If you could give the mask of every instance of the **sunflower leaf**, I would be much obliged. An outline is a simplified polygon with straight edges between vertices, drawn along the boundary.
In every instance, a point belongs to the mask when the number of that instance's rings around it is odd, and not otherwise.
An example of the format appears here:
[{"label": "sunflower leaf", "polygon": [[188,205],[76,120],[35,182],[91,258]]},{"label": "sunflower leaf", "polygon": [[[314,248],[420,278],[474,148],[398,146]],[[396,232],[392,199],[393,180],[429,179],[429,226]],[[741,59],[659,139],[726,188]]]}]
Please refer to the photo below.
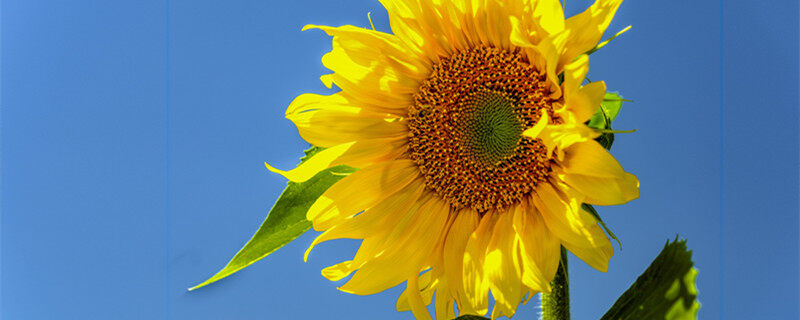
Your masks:
[{"label": "sunflower leaf", "polygon": [[[590,128],[612,130],[611,125],[613,121],[618,115],[622,105],[623,101],[630,101],[624,99],[616,92],[605,93],[604,99],[595,114],[592,116],[587,124]],[[606,132],[596,139],[602,146],[609,151],[614,141],[614,134]]]},{"label": "sunflower leaf", "polygon": [[647,269],[636,281],[614,304],[600,320],[653,319],[676,320],[684,320],[695,319],[700,305],[697,299],[697,293],[695,282],[697,271],[694,267],[691,258],[692,253],[687,248],[685,240],[679,240],[675,240],[667,243],[664,248]]},{"label": "sunflower leaf", "polygon": [[[320,196],[332,185],[346,175],[355,171],[353,167],[339,166],[322,171],[307,181],[302,183],[289,182],[286,188],[282,193],[270,211],[267,217],[253,236],[228,263],[228,264],[209,279],[189,289],[191,291],[202,287],[224,278],[242,269],[263,258],[292,241],[307,231],[311,226],[311,222],[306,219],[306,212],[316,200]],[[319,147],[313,147],[305,151],[305,156],[301,159],[301,163],[323,149]]]},{"label": "sunflower leaf", "polygon": [[624,99],[616,92],[607,92],[602,100],[600,107],[590,119],[588,125],[590,127],[598,129],[611,129],[611,124],[618,114],[622,106],[623,101],[629,101]]},{"label": "sunflower leaf", "polygon": [[591,214],[596,219],[597,219],[601,226],[608,235],[617,242],[621,249],[622,245],[620,241],[617,237],[607,226],[594,208],[594,207],[588,204],[585,203],[581,205],[583,209]]},{"label": "sunflower leaf", "polygon": [[610,150],[613,144],[615,137],[613,133],[602,133],[596,140],[602,146],[607,150]]}]

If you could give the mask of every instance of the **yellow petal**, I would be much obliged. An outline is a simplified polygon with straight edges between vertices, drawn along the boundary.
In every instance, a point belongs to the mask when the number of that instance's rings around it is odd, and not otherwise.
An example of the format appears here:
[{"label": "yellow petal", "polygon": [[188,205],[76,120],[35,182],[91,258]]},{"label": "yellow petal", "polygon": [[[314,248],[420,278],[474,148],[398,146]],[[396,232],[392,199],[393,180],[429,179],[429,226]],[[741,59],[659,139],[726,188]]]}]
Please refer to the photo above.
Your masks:
[{"label": "yellow petal", "polygon": [[463,272],[465,251],[467,244],[480,221],[480,216],[476,211],[468,209],[462,209],[456,213],[456,217],[451,226],[444,243],[443,254],[443,263],[444,275],[448,284],[453,287],[454,297],[459,306],[463,310],[467,300],[464,288]]},{"label": "yellow petal", "polygon": [[600,135],[599,133],[585,125],[581,123],[571,123],[573,124],[549,125],[543,129],[539,137],[544,141],[546,145],[552,145],[562,150],[564,150],[576,143],[591,141]]},{"label": "yellow petal", "polygon": [[333,46],[347,51],[347,55],[360,65],[371,65],[377,59],[385,59],[384,63],[391,65],[398,72],[415,79],[424,79],[428,71],[427,64],[411,54],[407,48],[397,36],[379,31],[357,27],[349,25],[338,27],[307,25],[302,30],[315,28],[323,30],[329,35],[334,37]]},{"label": "yellow petal", "polygon": [[579,212],[579,218],[585,224],[590,226],[589,231],[594,239],[598,239],[594,245],[587,247],[572,243],[565,242],[564,247],[592,267],[602,272],[608,271],[608,263],[614,252],[613,247],[608,238],[598,225],[595,218],[582,208]]},{"label": "yellow petal", "polygon": [[421,9],[418,1],[394,1],[382,0],[381,2],[387,11],[392,31],[406,46],[411,51],[417,55],[425,58],[419,59],[426,61],[438,61],[438,57],[447,53],[448,49],[447,43],[440,41],[442,34],[434,29],[426,28],[422,23],[427,20],[422,16],[425,14]]},{"label": "yellow petal", "polygon": [[380,253],[382,249],[379,242],[365,240],[359,248],[354,258],[328,267],[322,270],[321,274],[329,280],[334,281],[340,280],[348,276],[362,265],[368,260]]},{"label": "yellow petal", "polygon": [[526,305],[535,295],[539,293],[538,291],[533,290],[529,290],[526,295],[526,296],[522,302],[523,305]]},{"label": "yellow petal", "polygon": [[430,315],[425,307],[425,305],[419,292],[418,281],[419,272],[414,272],[407,280],[409,295],[409,303],[412,311],[414,315],[417,319],[424,320],[431,320]]},{"label": "yellow petal", "polygon": [[623,204],[639,197],[639,183],[637,177],[624,171],[616,159],[597,143],[592,140],[571,145],[565,152],[565,157],[561,164],[563,171],[559,178],[586,197],[584,201],[589,204],[604,205],[612,205]]},{"label": "yellow petal", "polygon": [[348,260],[325,268],[321,271],[322,275],[326,278],[331,281],[337,281],[342,279],[351,273],[353,269],[353,260]]},{"label": "yellow petal", "polygon": [[385,113],[378,113],[355,109],[351,110],[315,110],[290,114],[285,116],[295,124],[302,138],[312,144],[321,147],[332,147],[344,143],[360,140],[386,138],[401,138],[407,135],[407,127],[404,120]]},{"label": "yellow petal", "polygon": [[534,7],[532,16],[538,19],[539,25],[549,34],[554,34],[563,30],[564,30],[565,26],[564,14],[563,9],[559,0],[540,0],[531,2]]},{"label": "yellow petal", "polygon": [[345,111],[357,112],[361,110],[363,106],[358,106],[344,95],[340,93],[329,95],[322,95],[309,93],[305,93],[298,96],[291,102],[285,113],[287,116],[293,114],[316,110],[322,110]]},{"label": "yellow petal", "polygon": [[544,221],[549,230],[564,241],[572,243],[581,243],[587,246],[592,246],[597,244],[600,240],[594,238],[592,233],[588,230],[590,226],[585,224],[584,221],[579,218],[579,214],[581,202],[580,195],[571,194],[571,195],[562,194],[549,183],[542,183],[537,185],[535,194],[532,198],[534,204],[541,213]]},{"label": "yellow petal", "polygon": [[566,66],[564,70],[564,79],[563,84],[566,110],[574,114],[575,122],[583,123],[593,116],[595,112],[599,107],[604,95],[606,87],[604,82],[593,82],[585,86],[581,86],[589,67],[587,55],[581,55],[574,61]]},{"label": "yellow petal", "polygon": [[320,80],[324,85],[326,87],[329,89],[331,89],[333,88],[334,80],[333,74],[325,74],[321,76],[320,75]]},{"label": "yellow petal", "polygon": [[586,248],[570,244],[571,243],[563,243],[564,247],[591,267],[601,272],[607,272],[610,259],[613,255],[613,248],[610,241],[607,246],[596,248]]},{"label": "yellow petal", "polygon": [[[452,26],[446,24],[451,21],[446,3],[442,2],[426,1],[414,1],[409,3],[416,2],[418,8],[415,13],[417,22],[423,35],[426,39],[425,47],[430,48],[436,48],[431,50],[426,50],[427,53],[437,52],[439,56],[448,56],[456,53],[456,45],[457,39]],[[438,61],[438,56],[431,58],[432,61]]]},{"label": "yellow petal", "polygon": [[368,261],[355,272],[352,278],[339,289],[345,292],[364,295],[376,293],[400,284],[411,272],[419,273],[436,247],[448,219],[446,204],[434,195],[428,194],[416,203],[406,203],[407,209],[394,212],[386,212],[391,222],[382,227],[390,231],[385,241],[385,250],[379,255]]},{"label": "yellow petal", "polygon": [[556,236],[561,239],[563,245],[591,266],[601,271],[606,271],[608,261],[613,253],[613,249],[607,237],[594,218],[580,207],[582,200],[578,194],[565,185],[559,185],[558,191],[550,184],[544,183],[537,186],[536,193],[532,200],[541,213],[547,228]]},{"label": "yellow petal", "polygon": [[523,269],[522,282],[528,287],[537,291],[550,292],[550,282],[553,278],[557,269],[560,257],[560,242],[558,238],[547,229],[541,216],[535,206],[526,204],[515,211],[514,224],[514,228],[520,238],[520,249],[523,265]]},{"label": "yellow petal", "polygon": [[547,124],[549,117],[544,109],[540,118],[533,127],[523,132],[523,136],[535,139],[540,139],[543,144],[548,148],[548,157],[554,150],[558,150],[557,159],[561,160],[565,157],[564,150],[577,143],[589,141],[593,142],[593,139],[600,135],[598,132],[581,123],[551,124]]},{"label": "yellow petal", "polygon": [[550,97],[556,99],[562,96],[562,94],[558,79],[558,75],[563,71],[566,64],[561,62],[561,56],[565,49],[564,48],[567,44],[570,34],[570,30],[563,30],[560,32],[554,33],[543,39],[536,46],[545,58],[547,63],[544,67],[544,69],[539,65],[535,65],[541,70],[545,70],[547,75],[547,78],[551,85],[551,92]]},{"label": "yellow petal", "polygon": [[[372,208],[358,215],[344,219],[321,234],[315,239],[306,251],[304,258],[306,261],[309,254],[316,245],[325,241],[342,238],[361,239],[371,236],[380,238],[376,243],[376,247],[380,247],[385,241],[385,237],[379,237],[384,233],[388,232],[387,227],[400,216],[405,216],[408,211],[414,206],[408,206],[417,202],[422,194],[424,186],[422,182],[418,179],[400,191],[386,198]],[[368,242],[365,238],[362,246]],[[357,258],[353,261],[359,262]]]},{"label": "yellow petal", "polygon": [[512,317],[525,292],[522,285],[522,265],[519,252],[519,240],[513,228],[514,211],[496,213],[499,217],[491,233],[491,239],[487,247],[487,252],[484,263],[484,269],[495,303],[492,318],[496,318],[501,315]]},{"label": "yellow petal", "polygon": [[[433,271],[428,271],[421,275],[418,280],[418,286],[423,303],[426,305],[430,305],[434,292],[436,291],[438,278],[437,280],[432,277]],[[398,298],[396,306],[397,311],[410,311],[411,309],[409,298],[409,288],[407,287]]]},{"label": "yellow petal", "polygon": [[560,176],[560,179],[573,188],[586,196],[584,202],[595,205],[617,205],[626,203],[639,197],[639,183],[637,178],[632,174],[625,172],[621,179],[602,177],[598,177],[576,174],[567,174]]},{"label": "yellow petal", "polygon": [[364,102],[380,106],[386,105],[395,106],[407,106],[420,81],[427,76],[427,67],[418,64],[419,59],[410,51],[406,50],[397,37],[393,35],[368,29],[351,26],[333,27],[308,25],[303,29],[319,28],[333,36],[333,45],[331,51],[323,56],[322,61],[324,66],[334,71],[329,80],[354,97]]},{"label": "yellow petal", "polygon": [[344,49],[336,48],[324,55],[322,59],[323,65],[334,72],[330,77],[332,82],[358,99],[370,104],[381,105],[389,105],[397,107],[411,103],[412,95],[418,86],[421,79],[409,77],[390,65],[372,62],[368,64],[361,64]]},{"label": "yellow petal", "polygon": [[569,31],[565,30],[549,36],[541,41],[536,47],[543,57],[546,64],[543,70],[541,65],[537,65],[538,69],[546,71],[547,79],[550,86],[551,93],[550,97],[556,99],[563,95],[558,79],[558,74],[562,72],[563,68],[563,64],[560,63],[560,55],[563,50],[569,35]]},{"label": "yellow petal", "polygon": [[588,51],[594,47],[601,39],[604,32],[610,23],[622,0],[596,0],[594,4],[585,11],[566,20],[565,26],[565,30],[569,31],[570,36],[565,46],[565,52],[561,57],[560,64],[564,65],[572,61],[575,57]]},{"label": "yellow petal", "polygon": [[388,139],[377,139],[361,140],[343,144],[322,150],[294,169],[287,171],[277,169],[265,163],[266,167],[271,171],[282,175],[290,181],[298,183],[307,181],[323,170],[340,165],[347,165],[353,167],[364,167],[379,162],[394,160],[405,151],[405,141],[401,138],[390,138]]},{"label": "yellow petal", "polygon": [[[359,170],[344,178],[329,188],[315,202],[308,211],[306,216],[308,220],[312,221],[316,230],[325,230],[347,218],[371,207],[407,186],[418,177],[418,169],[412,160],[397,160],[373,165]],[[352,195],[358,192],[358,196]]]},{"label": "yellow petal", "polygon": [[476,230],[471,234],[466,246],[463,261],[463,279],[465,295],[465,301],[461,301],[459,308],[464,314],[485,314],[488,310],[488,297],[489,285],[484,267],[487,249],[498,215],[491,212],[484,214]]},{"label": "yellow petal", "polygon": [[564,27],[564,16],[561,4],[558,0],[540,0],[536,1],[502,1],[509,9],[511,15],[512,25],[516,32],[524,33],[527,41],[535,45],[545,38],[556,33],[563,31]]},{"label": "yellow petal", "polygon": [[510,36],[510,40],[511,44],[521,47],[534,47],[535,45],[533,41],[533,35],[529,29],[522,17],[510,16],[510,21],[512,28]]},{"label": "yellow petal", "polygon": [[454,309],[454,301],[445,294],[442,294],[441,290],[436,292],[435,307],[435,314],[437,319],[455,319],[456,315]]},{"label": "yellow petal", "polygon": [[295,182],[302,182],[306,181],[321,171],[336,165],[332,164],[351,148],[356,142],[350,142],[326,149],[316,154],[306,161],[302,163],[294,169],[287,171],[280,170],[271,166],[267,162],[264,163],[268,170],[280,174],[290,181]]},{"label": "yellow petal", "polygon": [[527,136],[534,139],[538,138],[544,129],[548,126],[549,118],[547,111],[542,111],[539,119],[535,125],[531,128],[523,132],[523,135]]},{"label": "yellow petal", "polygon": [[[378,105],[366,103],[356,98],[351,94],[342,91],[329,95],[324,95],[309,93],[305,93],[298,96],[291,102],[285,113],[287,117],[309,111],[322,110],[346,112],[353,114],[363,113],[366,114],[381,114],[396,118],[401,118],[406,116],[408,107],[407,105],[396,106],[388,104],[384,104]],[[322,77],[326,81],[331,79],[330,74]]]},{"label": "yellow petal", "polygon": [[407,150],[406,144],[408,139],[400,138],[386,138],[384,139],[368,139],[356,141],[343,155],[332,162],[331,167],[338,165],[344,165],[357,168],[364,168],[373,164],[382,162],[395,160]]},{"label": "yellow petal", "polygon": [[623,179],[625,172],[617,160],[605,149],[598,143],[594,141],[585,141],[587,142],[575,143],[565,150],[565,157],[561,164],[564,172],[568,174],[577,174],[598,177],[603,177],[619,179]]},{"label": "yellow petal", "polygon": [[476,46],[489,43],[488,37],[485,32],[486,28],[485,23],[485,15],[481,7],[480,1],[471,0],[463,1],[465,17],[461,24],[463,32],[469,39],[471,45]]},{"label": "yellow petal", "polygon": [[544,70],[546,75],[546,80],[551,91],[550,98],[558,99],[562,94],[557,74],[556,73],[556,68],[558,61],[558,53],[555,47],[549,42],[543,41],[537,45],[531,42],[532,35],[527,33],[524,28],[519,25],[523,23],[515,17],[511,17],[511,21],[513,28],[510,38],[512,44],[521,50],[530,63],[538,70]]},{"label": "yellow petal", "polygon": [[602,81],[596,81],[583,86],[580,88],[567,104],[567,109],[575,114],[577,122],[583,123],[589,120],[599,108],[605,95],[606,89],[606,84]]},{"label": "yellow petal", "polygon": [[589,70],[589,60],[587,55],[581,55],[572,62],[566,65],[564,69],[564,79],[563,84],[565,91],[565,96],[569,97],[569,94],[574,93],[580,86]]},{"label": "yellow petal", "polygon": [[458,51],[470,48],[472,45],[470,32],[466,30],[467,26],[465,21],[468,20],[465,3],[461,1],[444,1],[439,4],[442,9],[438,11],[442,18],[436,20],[440,21],[443,32],[445,33],[449,43]]},{"label": "yellow petal", "polygon": [[513,13],[514,3],[509,1],[491,0],[486,0],[483,7],[486,18],[486,29],[490,45],[508,50],[512,48],[510,42],[510,37],[512,30],[511,22],[509,18]]},{"label": "yellow petal", "polygon": [[453,319],[457,317],[454,309],[454,296],[455,298],[454,288],[450,287],[446,279],[440,273],[438,287],[436,291],[435,306],[435,315],[437,319]]}]

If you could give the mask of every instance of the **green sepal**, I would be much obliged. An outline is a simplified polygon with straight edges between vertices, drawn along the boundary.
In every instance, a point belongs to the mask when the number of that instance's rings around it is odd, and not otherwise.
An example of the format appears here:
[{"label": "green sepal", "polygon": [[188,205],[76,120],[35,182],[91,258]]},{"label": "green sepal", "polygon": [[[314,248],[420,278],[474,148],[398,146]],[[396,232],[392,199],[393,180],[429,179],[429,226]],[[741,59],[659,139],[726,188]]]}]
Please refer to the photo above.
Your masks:
[{"label": "green sepal", "polygon": [[666,243],[664,248],[647,269],[636,281],[615,303],[600,320],[632,320],[647,319],[686,320],[695,319],[700,306],[697,300],[697,293],[695,282],[697,271],[693,266],[692,252],[687,249],[686,240],[676,240]]},{"label": "green sepal", "polygon": [[622,105],[623,101],[630,101],[624,99],[616,92],[606,92],[600,107],[590,119],[587,125],[590,127],[597,129],[611,129],[611,124],[618,115]]},{"label": "green sepal", "polygon": [[[593,116],[590,119],[587,124],[591,128],[602,130],[612,130],[611,124],[618,115],[624,101],[630,101],[624,99],[616,92],[607,92],[600,106]],[[614,141],[614,134],[606,132],[601,134],[596,140],[609,151]]]},{"label": "green sepal", "polygon": [[618,243],[619,246],[622,247],[622,245],[620,241],[617,237],[607,226],[592,205],[587,204],[583,202],[582,207],[583,209],[588,212],[596,219],[607,234]]},{"label": "green sepal", "polygon": [[[589,127],[600,130],[612,130],[611,124],[618,115],[624,101],[631,101],[623,99],[621,95],[617,92],[607,92],[600,106],[594,115],[590,119],[587,124]],[[596,218],[607,234],[618,243],[621,249],[621,242],[616,236],[606,225],[595,209],[590,204],[582,204],[582,207]],[[605,132],[595,139],[602,146],[609,151],[615,139],[614,133]]]},{"label": "green sepal", "polygon": [[[268,216],[253,236],[225,266],[209,279],[189,289],[191,291],[222,279],[246,267],[263,258],[292,241],[310,229],[312,223],[306,219],[306,213],[313,203],[332,185],[357,169],[345,166],[338,166],[324,170],[305,182],[301,183],[288,182],[287,186],[269,212]],[[305,151],[305,156],[301,159],[301,163],[323,149],[319,147],[313,147]]]},{"label": "green sepal", "polygon": [[615,135],[612,133],[602,133],[599,137],[595,139],[601,146],[607,150],[610,150],[612,145],[613,145],[615,139]]}]

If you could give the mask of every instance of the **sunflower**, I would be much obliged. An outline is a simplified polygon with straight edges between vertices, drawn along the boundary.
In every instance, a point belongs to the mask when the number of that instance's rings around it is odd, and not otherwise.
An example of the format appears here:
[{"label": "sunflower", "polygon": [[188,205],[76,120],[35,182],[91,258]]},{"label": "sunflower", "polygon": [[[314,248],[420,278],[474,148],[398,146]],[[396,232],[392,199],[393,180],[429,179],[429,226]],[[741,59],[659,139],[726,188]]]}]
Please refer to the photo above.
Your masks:
[{"label": "sunflower", "polygon": [[562,246],[596,269],[605,272],[614,249],[593,216],[582,209],[581,204],[616,205],[638,198],[638,182],[595,140],[600,134],[585,124],[598,108],[607,88],[602,80],[583,85],[588,68],[588,52],[599,42],[621,1],[599,0],[582,13],[565,20],[559,0],[480,1],[384,0],[393,34],[352,26],[333,27],[310,25],[303,29],[321,29],[333,38],[332,50],[323,56],[322,64],[334,72],[320,77],[328,89],[335,85],[342,90],[332,95],[301,94],[289,106],[286,114],[307,142],[325,149],[289,172],[267,167],[299,183],[332,166],[345,165],[360,169],[331,186],[311,207],[306,216],[321,233],[307,250],[324,241],[343,238],[363,240],[354,258],[323,269],[322,274],[333,282],[353,275],[339,290],[360,295],[374,294],[407,281],[407,287],[397,301],[398,310],[411,310],[417,318],[430,319],[426,306],[435,298],[436,318],[451,319],[460,314],[487,314],[490,290],[495,301],[491,317],[513,316],[517,306],[539,292],[547,292],[558,267]]}]

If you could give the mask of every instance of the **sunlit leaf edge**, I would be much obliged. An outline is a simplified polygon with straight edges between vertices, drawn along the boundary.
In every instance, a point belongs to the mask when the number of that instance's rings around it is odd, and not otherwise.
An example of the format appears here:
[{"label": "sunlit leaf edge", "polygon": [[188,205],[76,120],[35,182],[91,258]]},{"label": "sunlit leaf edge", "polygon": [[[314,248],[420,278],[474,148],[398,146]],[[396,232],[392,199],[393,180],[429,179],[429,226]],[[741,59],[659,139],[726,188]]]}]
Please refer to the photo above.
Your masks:
[{"label": "sunlit leaf edge", "polygon": [[674,241],[666,243],[660,254],[655,258],[651,264],[637,279],[631,287],[622,294],[601,320],[619,320],[650,319],[683,320],[695,319],[700,306],[696,298],[698,294],[695,283],[697,271],[691,258],[692,252],[686,248],[686,240],[680,240],[676,237]]},{"label": "sunlit leaf edge", "polygon": [[[210,278],[199,284],[189,289],[191,291],[205,286],[227,277],[266,257],[273,252],[289,243],[310,229],[312,223],[306,219],[305,214],[316,199],[333,184],[356,169],[344,166],[339,166],[322,171],[307,181],[302,183],[289,182],[257,231],[251,238],[224,267]],[[319,147],[313,147],[305,151],[305,156],[301,159],[301,163],[323,149]]]}]

